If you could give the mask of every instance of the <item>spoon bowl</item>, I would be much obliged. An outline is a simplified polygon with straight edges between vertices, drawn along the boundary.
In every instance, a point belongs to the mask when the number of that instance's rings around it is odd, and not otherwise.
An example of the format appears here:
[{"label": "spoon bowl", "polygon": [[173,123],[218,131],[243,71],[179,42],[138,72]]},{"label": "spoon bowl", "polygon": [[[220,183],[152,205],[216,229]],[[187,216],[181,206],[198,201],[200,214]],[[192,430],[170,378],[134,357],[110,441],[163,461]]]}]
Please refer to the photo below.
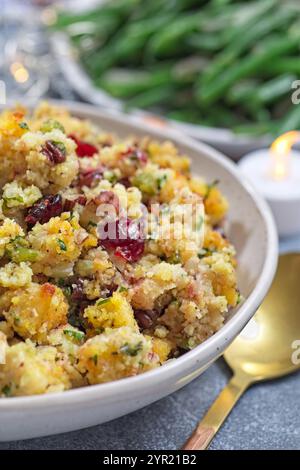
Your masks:
[{"label": "spoon bowl", "polygon": [[300,365],[293,362],[293,357],[295,341],[300,340],[300,290],[299,286],[300,272],[300,254],[286,254],[280,257],[277,272],[271,288],[265,299],[255,315],[242,332],[225,352],[224,358],[235,374],[244,373],[255,381],[273,379],[293,372],[300,368]]},{"label": "spoon bowl", "polygon": [[233,376],[206,414],[184,446],[183,450],[202,450],[206,449],[240,397],[252,383],[277,378],[295,372],[300,369],[300,361],[293,357],[295,352],[298,357],[296,348],[299,348],[300,334],[300,290],[299,286],[300,272],[300,253],[293,253],[280,256],[276,275],[270,290],[265,299],[253,318],[225,352],[224,357],[233,372]]}]

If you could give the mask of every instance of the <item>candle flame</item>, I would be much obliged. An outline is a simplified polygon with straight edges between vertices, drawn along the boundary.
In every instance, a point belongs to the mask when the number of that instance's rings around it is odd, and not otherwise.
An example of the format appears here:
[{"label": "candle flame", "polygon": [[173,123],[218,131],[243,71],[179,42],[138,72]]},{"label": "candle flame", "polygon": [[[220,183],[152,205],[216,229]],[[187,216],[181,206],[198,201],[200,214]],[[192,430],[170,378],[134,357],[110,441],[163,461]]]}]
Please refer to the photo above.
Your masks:
[{"label": "candle flame", "polygon": [[300,138],[300,132],[295,131],[287,132],[276,139],[273,143],[270,150],[271,152],[271,178],[277,180],[282,180],[287,178],[289,174],[290,164],[290,154],[292,147]]}]

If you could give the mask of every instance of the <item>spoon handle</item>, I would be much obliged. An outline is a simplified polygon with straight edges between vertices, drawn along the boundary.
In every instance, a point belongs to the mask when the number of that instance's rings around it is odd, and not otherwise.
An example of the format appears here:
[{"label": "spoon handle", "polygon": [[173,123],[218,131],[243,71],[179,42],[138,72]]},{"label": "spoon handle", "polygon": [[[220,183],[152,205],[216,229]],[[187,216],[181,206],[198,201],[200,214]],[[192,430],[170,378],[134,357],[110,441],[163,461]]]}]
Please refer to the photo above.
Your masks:
[{"label": "spoon handle", "polygon": [[252,380],[246,375],[235,374],[217,398],[183,447],[182,450],[206,450],[215,435],[220,428],[235,405],[241,396],[249,386]]}]

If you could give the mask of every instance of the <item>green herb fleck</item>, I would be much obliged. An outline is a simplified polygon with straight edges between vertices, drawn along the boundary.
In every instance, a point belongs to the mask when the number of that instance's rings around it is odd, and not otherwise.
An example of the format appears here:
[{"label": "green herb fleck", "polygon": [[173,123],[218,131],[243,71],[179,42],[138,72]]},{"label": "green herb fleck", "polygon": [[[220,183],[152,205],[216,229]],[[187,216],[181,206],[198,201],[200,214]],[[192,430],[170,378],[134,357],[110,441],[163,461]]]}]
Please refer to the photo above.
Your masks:
[{"label": "green herb fleck", "polygon": [[10,385],[6,385],[2,388],[2,392],[6,397],[10,396],[11,392],[11,387]]},{"label": "green herb fleck", "polygon": [[95,365],[96,367],[98,363],[98,356],[96,353],[93,357],[92,355],[92,358],[91,358]]},{"label": "green herb fleck", "polygon": [[177,252],[172,255],[172,256],[167,259],[168,263],[173,264],[177,264],[181,263],[181,258],[179,253]]},{"label": "green herb fleck", "polygon": [[56,120],[52,119],[49,119],[43,123],[40,129],[41,131],[41,132],[45,133],[50,132],[55,129],[58,129],[64,133],[65,133],[65,130],[62,124]]},{"label": "green herb fleck", "polygon": [[99,299],[96,303],[97,306],[100,306],[105,304],[109,302],[110,300],[110,298],[106,298],[104,299]]},{"label": "green herb fleck", "polygon": [[95,328],[95,332],[98,336],[98,334],[102,334],[103,333],[105,329],[102,327],[97,327],[99,328]]},{"label": "green herb fleck", "polygon": [[20,128],[23,129],[29,130],[28,124],[25,122],[20,122],[19,125]]},{"label": "green herb fleck", "polygon": [[97,223],[96,223],[91,220],[88,222],[88,226],[95,227],[97,227]]},{"label": "green herb fleck", "polygon": [[108,170],[106,171],[105,171],[103,175],[104,179],[105,179],[112,183],[113,185],[118,179],[117,175],[112,171]]},{"label": "green herb fleck", "polygon": [[198,253],[198,258],[201,259],[205,257],[210,256],[212,255],[214,251],[206,248],[202,248]]},{"label": "green herb fleck", "polygon": [[134,345],[130,345],[127,343],[126,343],[120,348],[120,352],[127,355],[132,356],[132,357],[137,356],[138,352],[142,350],[143,346],[141,341]]},{"label": "green herb fleck", "polygon": [[157,181],[153,175],[149,173],[141,173],[136,175],[135,175],[132,181],[133,185],[139,188],[141,192],[149,196],[153,196],[156,194],[157,190]]},{"label": "green herb fleck", "polygon": [[66,245],[63,240],[59,239],[57,239],[57,242],[59,246],[62,251],[67,251],[67,249]]},{"label": "green herb fleck", "polygon": [[161,190],[167,179],[167,175],[166,174],[157,179],[157,186],[159,190]]},{"label": "green herb fleck", "polygon": [[68,299],[72,294],[72,288],[69,286],[65,286],[63,287],[62,288],[62,289],[64,293],[64,294]]},{"label": "green herb fleck", "polygon": [[64,144],[62,142],[58,141],[51,141],[53,145],[55,145],[59,150],[62,154],[63,155],[65,156],[67,152],[66,153],[66,148]]},{"label": "green herb fleck", "polygon": [[204,195],[204,199],[207,199],[212,189],[218,185],[219,184],[219,180],[214,180],[212,183],[208,184],[207,183],[206,194]]},{"label": "green herb fleck", "polygon": [[124,292],[128,292],[128,288],[124,286],[120,286],[118,289],[119,294],[120,293]]},{"label": "green herb fleck", "polygon": [[84,338],[85,337],[85,333],[80,331],[65,329],[64,332],[64,334],[68,337],[72,339],[74,339],[78,341],[82,341]]}]

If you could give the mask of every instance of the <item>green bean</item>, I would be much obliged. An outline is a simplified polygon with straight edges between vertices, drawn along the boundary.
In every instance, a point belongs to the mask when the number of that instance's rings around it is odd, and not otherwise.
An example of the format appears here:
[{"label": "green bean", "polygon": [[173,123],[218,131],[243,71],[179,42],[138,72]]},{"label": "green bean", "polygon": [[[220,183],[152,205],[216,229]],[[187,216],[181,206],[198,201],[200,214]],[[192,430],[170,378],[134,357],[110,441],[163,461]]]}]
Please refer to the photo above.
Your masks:
[{"label": "green bean", "polygon": [[226,98],[229,104],[235,105],[239,103],[243,103],[246,101],[255,99],[254,98],[256,88],[259,84],[258,80],[254,79],[250,79],[246,80],[243,80],[236,83],[228,92]]},{"label": "green bean", "polygon": [[55,24],[55,28],[63,28],[76,22],[91,21],[96,23],[102,19],[108,17],[112,15],[121,19],[125,19],[131,13],[133,8],[140,3],[140,0],[114,0],[111,2],[106,2],[101,6],[97,8],[82,13],[76,14],[72,14],[64,12],[58,15],[57,20]]},{"label": "green bean", "polygon": [[200,104],[210,105],[214,103],[226,93],[235,82],[252,75],[257,71],[265,67],[267,64],[283,54],[297,50],[299,46],[299,37],[281,37],[279,36],[267,41],[262,49],[252,56],[244,58],[238,64],[234,65],[213,81],[204,88],[200,85],[198,89],[197,97]]},{"label": "green bean", "polygon": [[300,128],[300,104],[296,105],[293,105],[291,109],[283,119],[278,127],[278,135],[282,134],[286,132]]},{"label": "green bean", "polygon": [[[257,17],[250,19],[248,24],[241,29],[239,27],[230,39],[228,46],[224,48],[221,54],[212,63],[203,76],[203,83],[207,83],[215,78],[241,54],[250,47],[257,43],[260,39],[264,37],[279,26],[284,26],[292,16],[291,12],[282,12],[280,11],[272,17],[267,16],[262,18],[258,21]],[[274,4],[267,4],[269,9]]]},{"label": "green bean", "polygon": [[299,57],[285,57],[287,58],[281,57],[283,58],[279,58],[274,62],[268,65],[267,71],[271,74],[282,74],[287,73],[296,74],[300,75],[300,61]]},{"label": "green bean", "polygon": [[300,75],[300,60],[298,56],[300,45],[300,4],[295,0],[194,0],[107,0],[89,12],[76,14],[59,13],[56,28],[65,31],[77,52],[83,68],[96,86],[125,101],[128,106],[153,108],[172,118],[213,127],[230,127],[237,132],[249,133],[254,136],[264,133],[276,133],[286,129],[300,127],[299,111],[291,105],[291,85]]},{"label": "green bean", "polygon": [[[91,70],[94,76],[98,76],[102,73],[109,67],[120,64],[126,59],[127,64],[129,63],[131,58],[139,57],[147,40],[154,31],[165,26],[172,19],[173,15],[172,14],[168,14],[154,19],[155,20],[143,20],[124,27],[112,40],[108,45],[98,52],[88,60],[91,64]],[[136,61],[132,60],[133,64]]]},{"label": "green bean", "polygon": [[208,63],[208,59],[204,57],[199,55],[191,56],[182,59],[177,61],[171,68],[171,78],[174,82],[182,84],[193,84],[199,73],[203,72]]},{"label": "green bean", "polygon": [[149,57],[164,57],[173,53],[178,53],[179,51],[182,39],[184,39],[186,35],[195,31],[200,27],[198,26],[206,20],[202,12],[196,14],[192,13],[186,14],[170,23],[166,29],[157,32],[150,41],[146,51]]},{"label": "green bean", "polygon": [[169,68],[163,68],[163,69],[152,72],[140,70],[118,69],[111,69],[100,77],[95,83],[114,96],[120,98],[129,98],[139,93],[145,92],[149,89],[170,83],[171,72]]},{"label": "green bean", "polygon": [[127,106],[130,108],[148,108],[157,105],[161,105],[165,102],[168,102],[174,96],[175,86],[167,84],[169,85],[159,86],[148,90],[135,96],[135,97],[127,101]]},{"label": "green bean", "polygon": [[192,123],[197,123],[199,124],[203,122],[203,115],[202,117],[200,111],[195,109],[196,108],[185,108],[183,109],[177,109],[166,113],[167,117],[174,120]]},{"label": "green bean", "polygon": [[214,127],[231,127],[239,124],[241,120],[240,116],[232,110],[228,109],[224,107],[218,106],[206,111],[204,120],[202,121],[208,125]]},{"label": "green bean", "polygon": [[185,41],[186,46],[191,47],[195,50],[211,52],[212,53],[219,50],[223,47],[225,43],[224,39],[221,34],[209,33],[205,33],[197,32],[199,33],[194,33],[188,36]]},{"label": "green bean", "polygon": [[275,133],[275,127],[273,122],[273,124],[268,121],[269,122],[262,123],[258,123],[260,124],[254,123],[242,124],[235,126],[233,126],[232,130],[237,134],[254,137],[258,137],[262,135],[274,135]]},{"label": "green bean", "polygon": [[184,13],[181,17],[174,19],[165,30],[159,31],[153,37],[149,43],[146,53],[151,57],[164,57],[173,54],[178,54],[182,48],[186,49],[184,42],[182,42],[186,35],[195,32],[203,30],[207,31],[208,30],[215,31],[219,29],[222,29],[233,9],[237,11],[237,6],[232,5],[228,5],[217,18],[215,15],[215,9],[211,9],[211,11],[204,11]]},{"label": "green bean", "polygon": [[236,85],[228,92],[227,99],[230,104],[242,104],[247,114],[254,120],[258,122],[266,121],[271,118],[269,110],[265,106],[278,101],[278,99],[285,96],[291,92],[291,86],[296,77],[292,75],[283,75],[260,85],[259,82],[251,80],[246,80]]},{"label": "green bean", "polygon": [[171,12],[177,14],[181,12],[186,10],[191,7],[200,7],[207,0],[174,0],[170,1],[162,0],[147,0],[141,2],[141,8],[137,9],[133,14],[134,19],[142,19],[146,18],[159,16],[162,14]]},{"label": "green bean", "polygon": [[255,90],[255,98],[261,103],[268,104],[272,103],[276,101],[283,96],[291,92],[292,88],[292,83],[298,78],[294,75],[286,75],[280,76],[265,83]]}]

